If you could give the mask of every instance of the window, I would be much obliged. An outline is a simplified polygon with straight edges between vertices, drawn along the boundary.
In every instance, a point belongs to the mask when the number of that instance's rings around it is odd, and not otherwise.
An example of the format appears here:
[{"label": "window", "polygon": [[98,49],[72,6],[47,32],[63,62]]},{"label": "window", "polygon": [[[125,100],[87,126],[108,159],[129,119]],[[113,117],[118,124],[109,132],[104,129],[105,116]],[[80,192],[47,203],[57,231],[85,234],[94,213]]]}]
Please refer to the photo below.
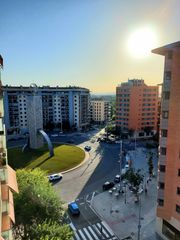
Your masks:
[{"label": "window", "polygon": [[169,91],[165,91],[164,93],[163,91],[163,99],[165,100],[169,100],[170,96],[170,92]]},{"label": "window", "polygon": [[166,155],[166,148],[162,147],[161,150],[161,155]]},{"label": "window", "polygon": [[161,172],[165,172],[166,170],[166,166],[164,165],[159,165],[159,169]]},{"label": "window", "polygon": [[166,129],[162,129],[161,132],[161,136],[163,137],[167,137],[167,135],[168,131]]},{"label": "window", "polygon": [[165,75],[164,73],[165,77],[165,80],[171,80],[171,71],[165,71]]},{"label": "window", "polygon": [[158,204],[159,206],[163,206],[164,204],[164,200],[162,199],[158,199]]},{"label": "window", "polygon": [[180,176],[180,169],[178,169],[178,176]]},{"label": "window", "polygon": [[177,194],[180,195],[180,187],[177,187]]},{"label": "window", "polygon": [[173,55],[173,52],[172,51],[168,51],[167,57],[168,59],[172,59]]},{"label": "window", "polygon": [[167,111],[162,111],[162,118],[167,119],[168,119],[169,112]]},{"label": "window", "polygon": [[176,205],[176,212],[180,214],[180,206],[178,205]]},{"label": "window", "polygon": [[165,184],[163,182],[159,182],[159,187],[160,189],[164,189]]}]

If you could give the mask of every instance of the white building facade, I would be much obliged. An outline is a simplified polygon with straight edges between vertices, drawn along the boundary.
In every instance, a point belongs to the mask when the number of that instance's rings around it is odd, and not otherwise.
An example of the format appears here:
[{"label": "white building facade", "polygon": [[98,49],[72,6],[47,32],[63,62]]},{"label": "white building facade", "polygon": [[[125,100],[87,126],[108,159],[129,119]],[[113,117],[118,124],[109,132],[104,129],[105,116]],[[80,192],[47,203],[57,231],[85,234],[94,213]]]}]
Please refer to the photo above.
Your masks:
[{"label": "white building facade", "polygon": [[41,101],[40,106],[38,106],[42,108],[43,127],[45,128],[50,123],[56,126],[60,126],[62,130],[69,124],[69,128],[80,129],[86,128],[89,123],[89,117],[90,95],[89,90],[85,88],[75,87],[52,87],[48,86],[38,87],[34,84],[29,87],[17,86],[3,86],[4,98],[4,108],[6,109],[5,118],[6,129],[9,134],[21,134],[29,131],[28,126],[28,98],[34,94],[34,91],[40,97]]}]

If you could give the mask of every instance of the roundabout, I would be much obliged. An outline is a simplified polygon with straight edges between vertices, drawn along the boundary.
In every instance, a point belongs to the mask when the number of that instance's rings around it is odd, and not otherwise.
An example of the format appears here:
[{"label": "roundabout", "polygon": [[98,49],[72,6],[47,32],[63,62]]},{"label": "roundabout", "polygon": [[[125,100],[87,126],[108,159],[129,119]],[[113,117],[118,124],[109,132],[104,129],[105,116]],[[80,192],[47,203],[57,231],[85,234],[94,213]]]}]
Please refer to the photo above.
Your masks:
[{"label": "roundabout", "polygon": [[85,157],[85,151],[80,148],[73,145],[64,144],[60,145],[54,145],[54,156],[50,157],[49,156],[49,152],[47,146],[42,147],[44,148],[36,149],[26,149],[23,153],[21,147],[17,147],[8,149],[8,159],[9,165],[15,169],[23,168],[32,169],[39,167],[40,169],[45,170],[49,175],[50,173],[63,172],[69,170],[76,167],[77,166],[82,163]]}]

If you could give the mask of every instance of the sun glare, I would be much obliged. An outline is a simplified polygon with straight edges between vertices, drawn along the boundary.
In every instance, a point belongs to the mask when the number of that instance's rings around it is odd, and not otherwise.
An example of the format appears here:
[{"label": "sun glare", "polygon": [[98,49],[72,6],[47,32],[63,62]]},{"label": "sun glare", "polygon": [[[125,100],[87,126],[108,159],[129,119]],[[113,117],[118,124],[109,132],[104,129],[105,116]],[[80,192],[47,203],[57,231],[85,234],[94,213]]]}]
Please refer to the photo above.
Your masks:
[{"label": "sun glare", "polygon": [[142,28],[133,32],[130,36],[127,43],[128,47],[128,50],[131,55],[132,56],[136,58],[143,58],[148,56],[151,52],[151,50],[157,46],[157,36],[154,30],[150,28]]}]

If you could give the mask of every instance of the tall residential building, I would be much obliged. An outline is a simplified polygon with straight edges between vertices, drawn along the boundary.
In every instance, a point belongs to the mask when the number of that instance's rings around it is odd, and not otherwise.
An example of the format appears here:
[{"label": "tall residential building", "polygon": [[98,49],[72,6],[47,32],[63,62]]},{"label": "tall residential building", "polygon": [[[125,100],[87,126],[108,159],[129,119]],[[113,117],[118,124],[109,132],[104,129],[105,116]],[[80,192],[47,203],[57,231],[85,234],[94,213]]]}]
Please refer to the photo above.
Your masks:
[{"label": "tall residential building", "polygon": [[157,221],[157,231],[162,238],[167,240],[168,239],[175,240],[180,239],[180,42],[176,42],[153,50],[152,52],[158,54],[165,56],[164,76],[162,90],[161,112],[160,129],[159,163],[158,194]]},{"label": "tall residential building", "polygon": [[[12,226],[15,221],[14,209],[13,198],[13,192],[18,192],[18,190],[15,171],[9,166],[8,165],[7,156],[5,127],[4,126],[4,118],[3,97],[3,92],[1,82],[0,80],[0,239],[3,240],[11,240],[13,239],[12,230]],[[1,70],[2,62],[2,58],[0,55],[0,72]]]},{"label": "tall residential building", "polygon": [[142,136],[143,132],[146,128],[156,131],[157,129],[158,105],[158,86],[149,86],[144,83],[144,80],[134,79],[129,80],[116,87],[116,126],[123,130],[133,129],[134,131],[139,132],[139,135]]},{"label": "tall residential building", "polygon": [[95,121],[94,122],[99,124],[108,122],[110,120],[111,114],[111,109],[110,102],[104,100],[96,99],[95,99],[90,101],[90,113],[91,121]]},{"label": "tall residential building", "polygon": [[4,105],[6,109],[5,118],[5,123],[9,134],[14,132],[21,133],[28,131],[28,109],[27,105],[28,101],[28,98],[36,93],[42,103],[38,106],[42,108],[43,126],[45,127],[48,123],[53,123],[56,125],[61,125],[63,129],[67,124],[71,127],[78,129],[82,129],[86,127],[89,123],[89,117],[90,95],[89,90],[85,88],[75,87],[48,87],[50,86],[37,87],[34,83],[30,87],[16,86],[3,86],[4,96]]}]

